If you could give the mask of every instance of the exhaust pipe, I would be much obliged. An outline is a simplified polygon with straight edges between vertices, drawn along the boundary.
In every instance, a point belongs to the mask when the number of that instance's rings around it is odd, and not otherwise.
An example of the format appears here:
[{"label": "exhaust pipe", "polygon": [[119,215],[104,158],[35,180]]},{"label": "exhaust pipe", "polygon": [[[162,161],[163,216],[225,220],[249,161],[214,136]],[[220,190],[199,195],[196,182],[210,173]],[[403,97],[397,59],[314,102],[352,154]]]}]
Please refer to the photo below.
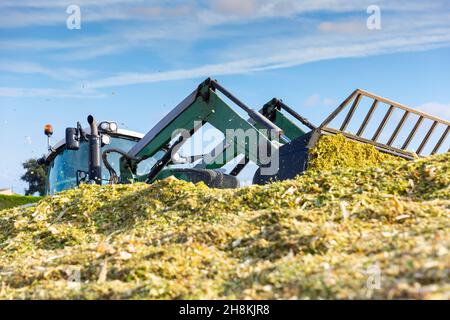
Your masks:
[{"label": "exhaust pipe", "polygon": [[102,183],[101,160],[101,145],[100,136],[98,130],[97,124],[93,116],[89,115],[87,119],[90,126],[90,135],[88,135],[89,147],[89,178],[91,183],[95,183],[100,185]]}]

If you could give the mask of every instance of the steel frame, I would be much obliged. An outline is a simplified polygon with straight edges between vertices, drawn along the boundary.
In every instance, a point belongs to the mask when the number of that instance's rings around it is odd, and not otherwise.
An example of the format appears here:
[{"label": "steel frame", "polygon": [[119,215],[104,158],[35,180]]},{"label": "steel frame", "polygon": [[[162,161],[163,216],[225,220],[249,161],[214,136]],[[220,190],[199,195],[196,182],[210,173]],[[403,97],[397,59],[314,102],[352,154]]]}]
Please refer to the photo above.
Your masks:
[{"label": "steel frame", "polygon": [[[342,134],[351,139],[370,144],[382,151],[406,158],[410,159],[414,158],[416,153],[419,156],[426,156],[422,153],[428,142],[438,125],[443,125],[447,127],[433,148],[431,154],[437,154],[448,136],[450,128],[450,122],[414,109],[396,102],[371,93],[361,89],[357,89],[349,96],[325,119],[318,129],[322,131],[326,134]],[[356,134],[346,131],[349,124],[363,96],[373,100],[372,104]],[[375,111],[378,107],[380,102],[390,106],[378,126],[374,134],[370,139],[361,137],[372,119]],[[395,109],[403,110],[403,114],[386,144],[377,141],[384,130]],[[412,115],[416,115],[419,117],[400,148],[391,146],[396,140],[406,121]],[[431,126],[421,141],[420,145],[415,152],[408,149],[417,132],[424,120],[429,120],[433,121]],[[351,102],[353,102],[346,115],[339,129],[335,129],[328,126]]]}]

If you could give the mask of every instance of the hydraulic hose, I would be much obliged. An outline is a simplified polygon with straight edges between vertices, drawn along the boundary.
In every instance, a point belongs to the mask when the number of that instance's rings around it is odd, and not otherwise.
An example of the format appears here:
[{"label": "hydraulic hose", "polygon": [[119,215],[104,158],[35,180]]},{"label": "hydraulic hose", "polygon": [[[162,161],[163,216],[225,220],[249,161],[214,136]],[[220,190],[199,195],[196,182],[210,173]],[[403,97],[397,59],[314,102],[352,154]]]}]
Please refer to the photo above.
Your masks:
[{"label": "hydraulic hose", "polygon": [[117,184],[119,180],[116,172],[112,166],[109,162],[107,158],[109,153],[118,153],[120,154],[128,160],[131,161],[137,161],[141,160],[140,158],[136,158],[131,156],[126,152],[120,149],[116,148],[112,148],[105,150],[102,154],[102,159],[104,164],[110,175],[109,183],[112,184]]}]

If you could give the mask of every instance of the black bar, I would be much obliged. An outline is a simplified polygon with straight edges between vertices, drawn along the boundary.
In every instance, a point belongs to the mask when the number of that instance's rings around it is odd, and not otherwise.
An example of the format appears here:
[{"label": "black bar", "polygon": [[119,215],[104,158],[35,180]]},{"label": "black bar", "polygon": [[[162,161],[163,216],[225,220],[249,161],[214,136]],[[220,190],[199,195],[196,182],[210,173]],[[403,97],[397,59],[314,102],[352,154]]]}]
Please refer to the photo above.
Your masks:
[{"label": "black bar", "polygon": [[421,115],[414,126],[401,149],[406,149],[409,145],[411,141],[415,135],[417,130],[422,122],[423,122],[424,118],[425,117]]},{"label": "black bar", "polygon": [[450,126],[447,126],[446,130],[444,132],[440,138],[438,142],[433,150],[431,154],[433,154],[432,155],[437,153],[442,144],[445,140],[450,130]]},{"label": "black bar", "polygon": [[101,156],[101,143],[96,121],[92,115],[89,115],[87,119],[88,123],[89,123],[91,132],[88,136],[89,146],[89,180],[94,182],[97,184],[102,184]]},{"label": "black bar", "polygon": [[282,132],[283,131],[258,112],[248,107],[231,93],[216,81],[212,80],[211,84],[214,88],[218,90],[233,102],[245,111],[246,111],[249,116],[254,120],[261,124],[266,128],[268,129],[272,129],[277,131],[278,137]]},{"label": "black bar", "polygon": [[341,126],[340,130],[343,131],[345,131],[354,114],[355,111],[361,99],[361,94],[358,94],[353,103],[344,121]]},{"label": "black bar", "polygon": [[382,131],[385,127],[387,122],[391,116],[394,108],[395,107],[391,105],[388,110],[386,114],[372,138],[373,141],[377,141]]},{"label": "black bar", "polygon": [[374,100],[374,101],[371,107],[362,124],[357,133],[357,136],[361,136],[364,132],[367,126],[367,125],[371,119],[378,105],[378,100]]},{"label": "black bar", "polygon": [[249,162],[249,158],[247,157],[246,156],[243,160],[243,162],[239,162],[235,167],[230,173],[230,175],[235,176],[237,176],[244,168]]},{"label": "black bar", "polygon": [[[349,310],[368,310],[373,318],[385,318],[387,314],[396,318],[414,318],[427,319],[432,314],[444,314],[448,308],[448,301],[435,301],[401,300],[341,300],[331,294],[324,300],[185,300],[117,300],[112,301],[104,300],[87,301],[83,300],[24,300],[0,301],[1,310],[5,314],[14,314],[16,318],[26,317],[30,314],[45,314],[49,320],[60,319],[62,314],[69,310],[73,318],[86,318],[86,314],[99,318],[124,319],[131,318],[133,313],[137,315],[149,313],[156,315],[162,315],[162,319],[173,319],[186,320],[195,319],[199,320],[206,319],[236,320],[243,319],[266,320],[291,318],[301,310],[302,314],[313,314],[318,318],[329,318],[331,310],[333,317],[344,317],[350,320],[361,319],[361,312],[349,312]],[[150,315],[146,318],[158,318]]]},{"label": "black bar", "polygon": [[221,85],[216,81],[212,80],[211,83],[213,87],[217,89],[221,92],[232,101],[237,105],[243,109],[244,111],[249,112],[252,110],[242,102],[230,92]]},{"label": "black bar", "polygon": [[388,142],[387,145],[391,146],[392,144],[395,140],[398,135],[398,134],[403,127],[405,122],[409,115],[410,114],[409,111],[405,111],[403,116],[398,125],[394,131],[394,132]]},{"label": "black bar", "polygon": [[430,137],[434,131],[438,123],[437,121],[434,121],[432,125],[426,135],[419,147],[417,151],[417,154],[420,154],[426,145]]},{"label": "black bar", "polygon": [[285,110],[295,118],[301,122],[303,124],[312,130],[314,130],[317,128],[311,122],[297,113],[297,112],[292,109],[283,102],[281,100],[277,100],[277,101],[281,108]]}]

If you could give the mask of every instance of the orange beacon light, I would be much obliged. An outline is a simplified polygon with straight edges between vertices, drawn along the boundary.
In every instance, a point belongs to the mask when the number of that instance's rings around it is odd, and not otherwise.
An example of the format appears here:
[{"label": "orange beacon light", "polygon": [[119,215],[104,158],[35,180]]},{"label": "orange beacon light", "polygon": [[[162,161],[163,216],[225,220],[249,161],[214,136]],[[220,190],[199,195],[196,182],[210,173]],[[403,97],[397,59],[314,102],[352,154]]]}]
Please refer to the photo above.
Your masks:
[{"label": "orange beacon light", "polygon": [[46,136],[50,137],[53,133],[53,128],[51,124],[46,124],[44,127],[44,132]]}]

